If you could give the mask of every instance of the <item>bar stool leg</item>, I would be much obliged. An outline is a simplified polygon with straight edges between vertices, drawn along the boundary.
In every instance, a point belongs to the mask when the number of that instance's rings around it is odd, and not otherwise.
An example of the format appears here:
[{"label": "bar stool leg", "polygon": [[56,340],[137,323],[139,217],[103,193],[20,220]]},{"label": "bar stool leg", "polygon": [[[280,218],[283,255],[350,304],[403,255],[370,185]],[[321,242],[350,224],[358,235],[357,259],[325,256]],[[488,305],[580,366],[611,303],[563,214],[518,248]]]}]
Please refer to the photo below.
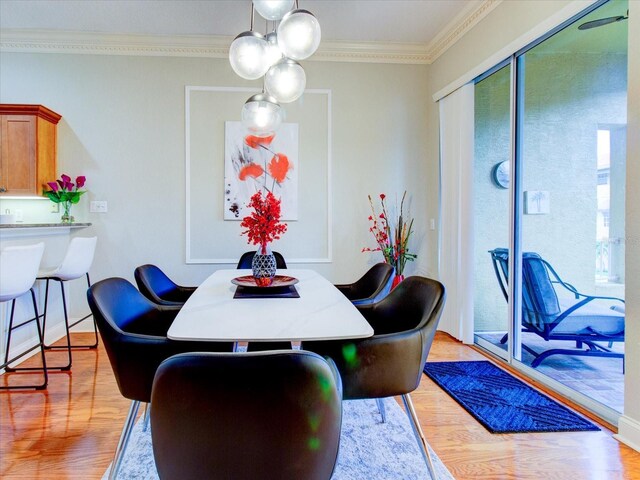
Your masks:
[{"label": "bar stool leg", "polygon": [[66,297],[65,297],[63,281],[53,278],[46,278],[45,297],[45,303],[42,328],[43,336],[46,334],[46,326],[48,303],[49,281],[53,279],[60,282],[62,296],[64,316],[64,321],[66,333],[67,345],[63,346],[44,345],[44,349],[51,350],[66,349],[68,353],[68,364],[64,366],[49,367],[49,370],[55,370],[66,371],[70,370],[72,364],[71,343],[66,304]]},{"label": "bar stool leg", "polygon": [[[57,346],[45,345],[45,348],[51,350],[72,348],[70,349],[95,349],[98,345],[98,336],[97,325],[95,319],[91,313],[83,317],[72,324],[69,324],[68,315],[66,305],[66,298],[64,290],[64,281],[56,278],[50,278],[53,280],[60,281],[61,289],[65,322],[67,326],[67,333],[69,336],[69,329],[73,327],[91,316],[93,321],[94,331],[94,343],[85,345],[71,345],[69,337],[68,346]],[[86,277],[88,288],[91,288],[90,278],[87,271]],[[45,320],[46,322],[46,309],[47,295],[45,295]],[[49,278],[47,278],[47,285],[49,281]]]},{"label": "bar stool leg", "polygon": [[[14,327],[13,323],[16,299],[13,299],[12,304],[9,324],[7,344],[5,355],[5,362],[0,368],[4,368],[6,372],[29,371],[43,371],[44,379],[42,384],[38,385],[27,385],[5,386],[0,386],[0,390],[20,389],[33,388],[37,390],[45,389],[48,383],[48,375],[44,347],[44,341],[42,331],[40,327],[39,318],[36,299],[34,289],[30,289],[35,316],[31,319],[26,321],[21,324]],[[38,336],[38,343],[34,346],[10,360],[9,358],[11,335],[13,329],[18,328],[31,322],[35,320]],[[42,361],[42,367],[9,367],[9,364],[15,361],[40,346],[41,359]]]}]

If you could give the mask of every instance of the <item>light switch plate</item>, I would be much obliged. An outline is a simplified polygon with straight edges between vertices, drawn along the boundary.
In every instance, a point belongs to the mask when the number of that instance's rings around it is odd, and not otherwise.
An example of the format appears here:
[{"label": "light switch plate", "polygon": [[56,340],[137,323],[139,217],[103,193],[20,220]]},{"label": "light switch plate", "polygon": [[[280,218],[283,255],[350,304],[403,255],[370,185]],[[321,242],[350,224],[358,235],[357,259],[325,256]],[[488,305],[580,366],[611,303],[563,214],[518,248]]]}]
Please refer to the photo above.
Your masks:
[{"label": "light switch plate", "polygon": [[107,213],[108,209],[108,206],[107,201],[91,201],[90,204],[90,212],[93,213]]}]

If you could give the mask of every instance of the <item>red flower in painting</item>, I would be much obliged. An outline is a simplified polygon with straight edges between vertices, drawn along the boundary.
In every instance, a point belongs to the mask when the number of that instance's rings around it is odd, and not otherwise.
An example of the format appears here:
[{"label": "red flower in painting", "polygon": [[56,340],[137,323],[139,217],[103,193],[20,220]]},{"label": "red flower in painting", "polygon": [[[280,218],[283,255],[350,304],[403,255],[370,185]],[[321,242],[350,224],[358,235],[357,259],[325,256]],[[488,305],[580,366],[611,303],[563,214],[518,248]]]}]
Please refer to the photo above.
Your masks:
[{"label": "red flower in painting", "polygon": [[257,149],[261,146],[266,146],[270,145],[274,138],[276,134],[273,134],[269,136],[260,137],[262,136],[247,135],[244,139],[245,144],[247,144],[250,148]]},{"label": "red flower in painting", "polygon": [[287,156],[281,153],[277,153],[271,160],[267,167],[269,174],[273,177],[276,182],[281,183],[286,179],[286,176],[291,166]]},{"label": "red flower in painting", "polygon": [[244,181],[246,178],[248,176],[256,178],[260,177],[264,172],[263,168],[259,165],[255,163],[251,163],[243,167],[240,171],[238,176],[241,181]]},{"label": "red flower in painting", "polygon": [[251,215],[244,217],[240,226],[247,229],[240,233],[248,235],[248,243],[261,246],[262,253],[266,253],[266,247],[268,243],[278,239],[287,229],[287,224],[280,222],[281,213],[280,208],[281,200],[276,198],[270,191],[263,199],[261,190],[251,197],[248,207],[253,208],[254,212]]}]

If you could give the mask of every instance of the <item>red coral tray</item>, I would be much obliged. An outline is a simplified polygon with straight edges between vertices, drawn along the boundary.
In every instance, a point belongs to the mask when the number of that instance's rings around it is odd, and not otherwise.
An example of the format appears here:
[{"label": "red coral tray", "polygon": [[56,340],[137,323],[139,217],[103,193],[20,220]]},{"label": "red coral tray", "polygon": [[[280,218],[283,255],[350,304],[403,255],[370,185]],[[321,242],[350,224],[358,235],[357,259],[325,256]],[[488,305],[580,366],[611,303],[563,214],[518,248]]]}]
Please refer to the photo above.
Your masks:
[{"label": "red coral tray", "polygon": [[231,283],[242,287],[261,288],[280,288],[285,287],[292,286],[298,283],[299,281],[297,278],[289,276],[277,275],[273,278],[271,285],[267,286],[261,286],[257,285],[255,278],[251,275],[237,277],[231,280]]}]

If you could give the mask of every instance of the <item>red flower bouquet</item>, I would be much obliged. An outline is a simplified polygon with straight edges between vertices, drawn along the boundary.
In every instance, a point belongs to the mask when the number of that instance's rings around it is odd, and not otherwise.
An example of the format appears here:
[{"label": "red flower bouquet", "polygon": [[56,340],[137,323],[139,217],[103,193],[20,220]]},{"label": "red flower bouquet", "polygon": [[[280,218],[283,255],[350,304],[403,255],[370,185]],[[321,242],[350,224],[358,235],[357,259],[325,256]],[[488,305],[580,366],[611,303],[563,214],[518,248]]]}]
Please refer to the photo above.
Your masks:
[{"label": "red flower bouquet", "polygon": [[276,198],[270,191],[263,198],[261,190],[251,197],[248,207],[253,208],[254,212],[251,215],[244,217],[240,225],[246,229],[240,233],[248,235],[248,243],[261,246],[261,253],[266,254],[267,250],[267,244],[279,238],[287,229],[287,224],[280,222],[281,211],[280,208],[281,200]]},{"label": "red flower bouquet", "polygon": [[[379,194],[382,212],[380,214],[376,214],[371,196],[368,196],[372,211],[372,215],[368,218],[371,223],[370,231],[373,235],[379,247],[373,249],[366,247],[361,250],[364,252],[381,251],[385,262],[389,264],[395,268],[396,278],[398,281],[402,279],[406,262],[415,260],[418,256],[409,252],[408,243],[412,231],[413,219],[411,219],[407,222],[404,216],[403,208],[406,195],[406,190],[401,200],[398,218],[393,225],[390,222],[385,203],[386,194]],[[398,283],[394,279],[394,286]]]}]

